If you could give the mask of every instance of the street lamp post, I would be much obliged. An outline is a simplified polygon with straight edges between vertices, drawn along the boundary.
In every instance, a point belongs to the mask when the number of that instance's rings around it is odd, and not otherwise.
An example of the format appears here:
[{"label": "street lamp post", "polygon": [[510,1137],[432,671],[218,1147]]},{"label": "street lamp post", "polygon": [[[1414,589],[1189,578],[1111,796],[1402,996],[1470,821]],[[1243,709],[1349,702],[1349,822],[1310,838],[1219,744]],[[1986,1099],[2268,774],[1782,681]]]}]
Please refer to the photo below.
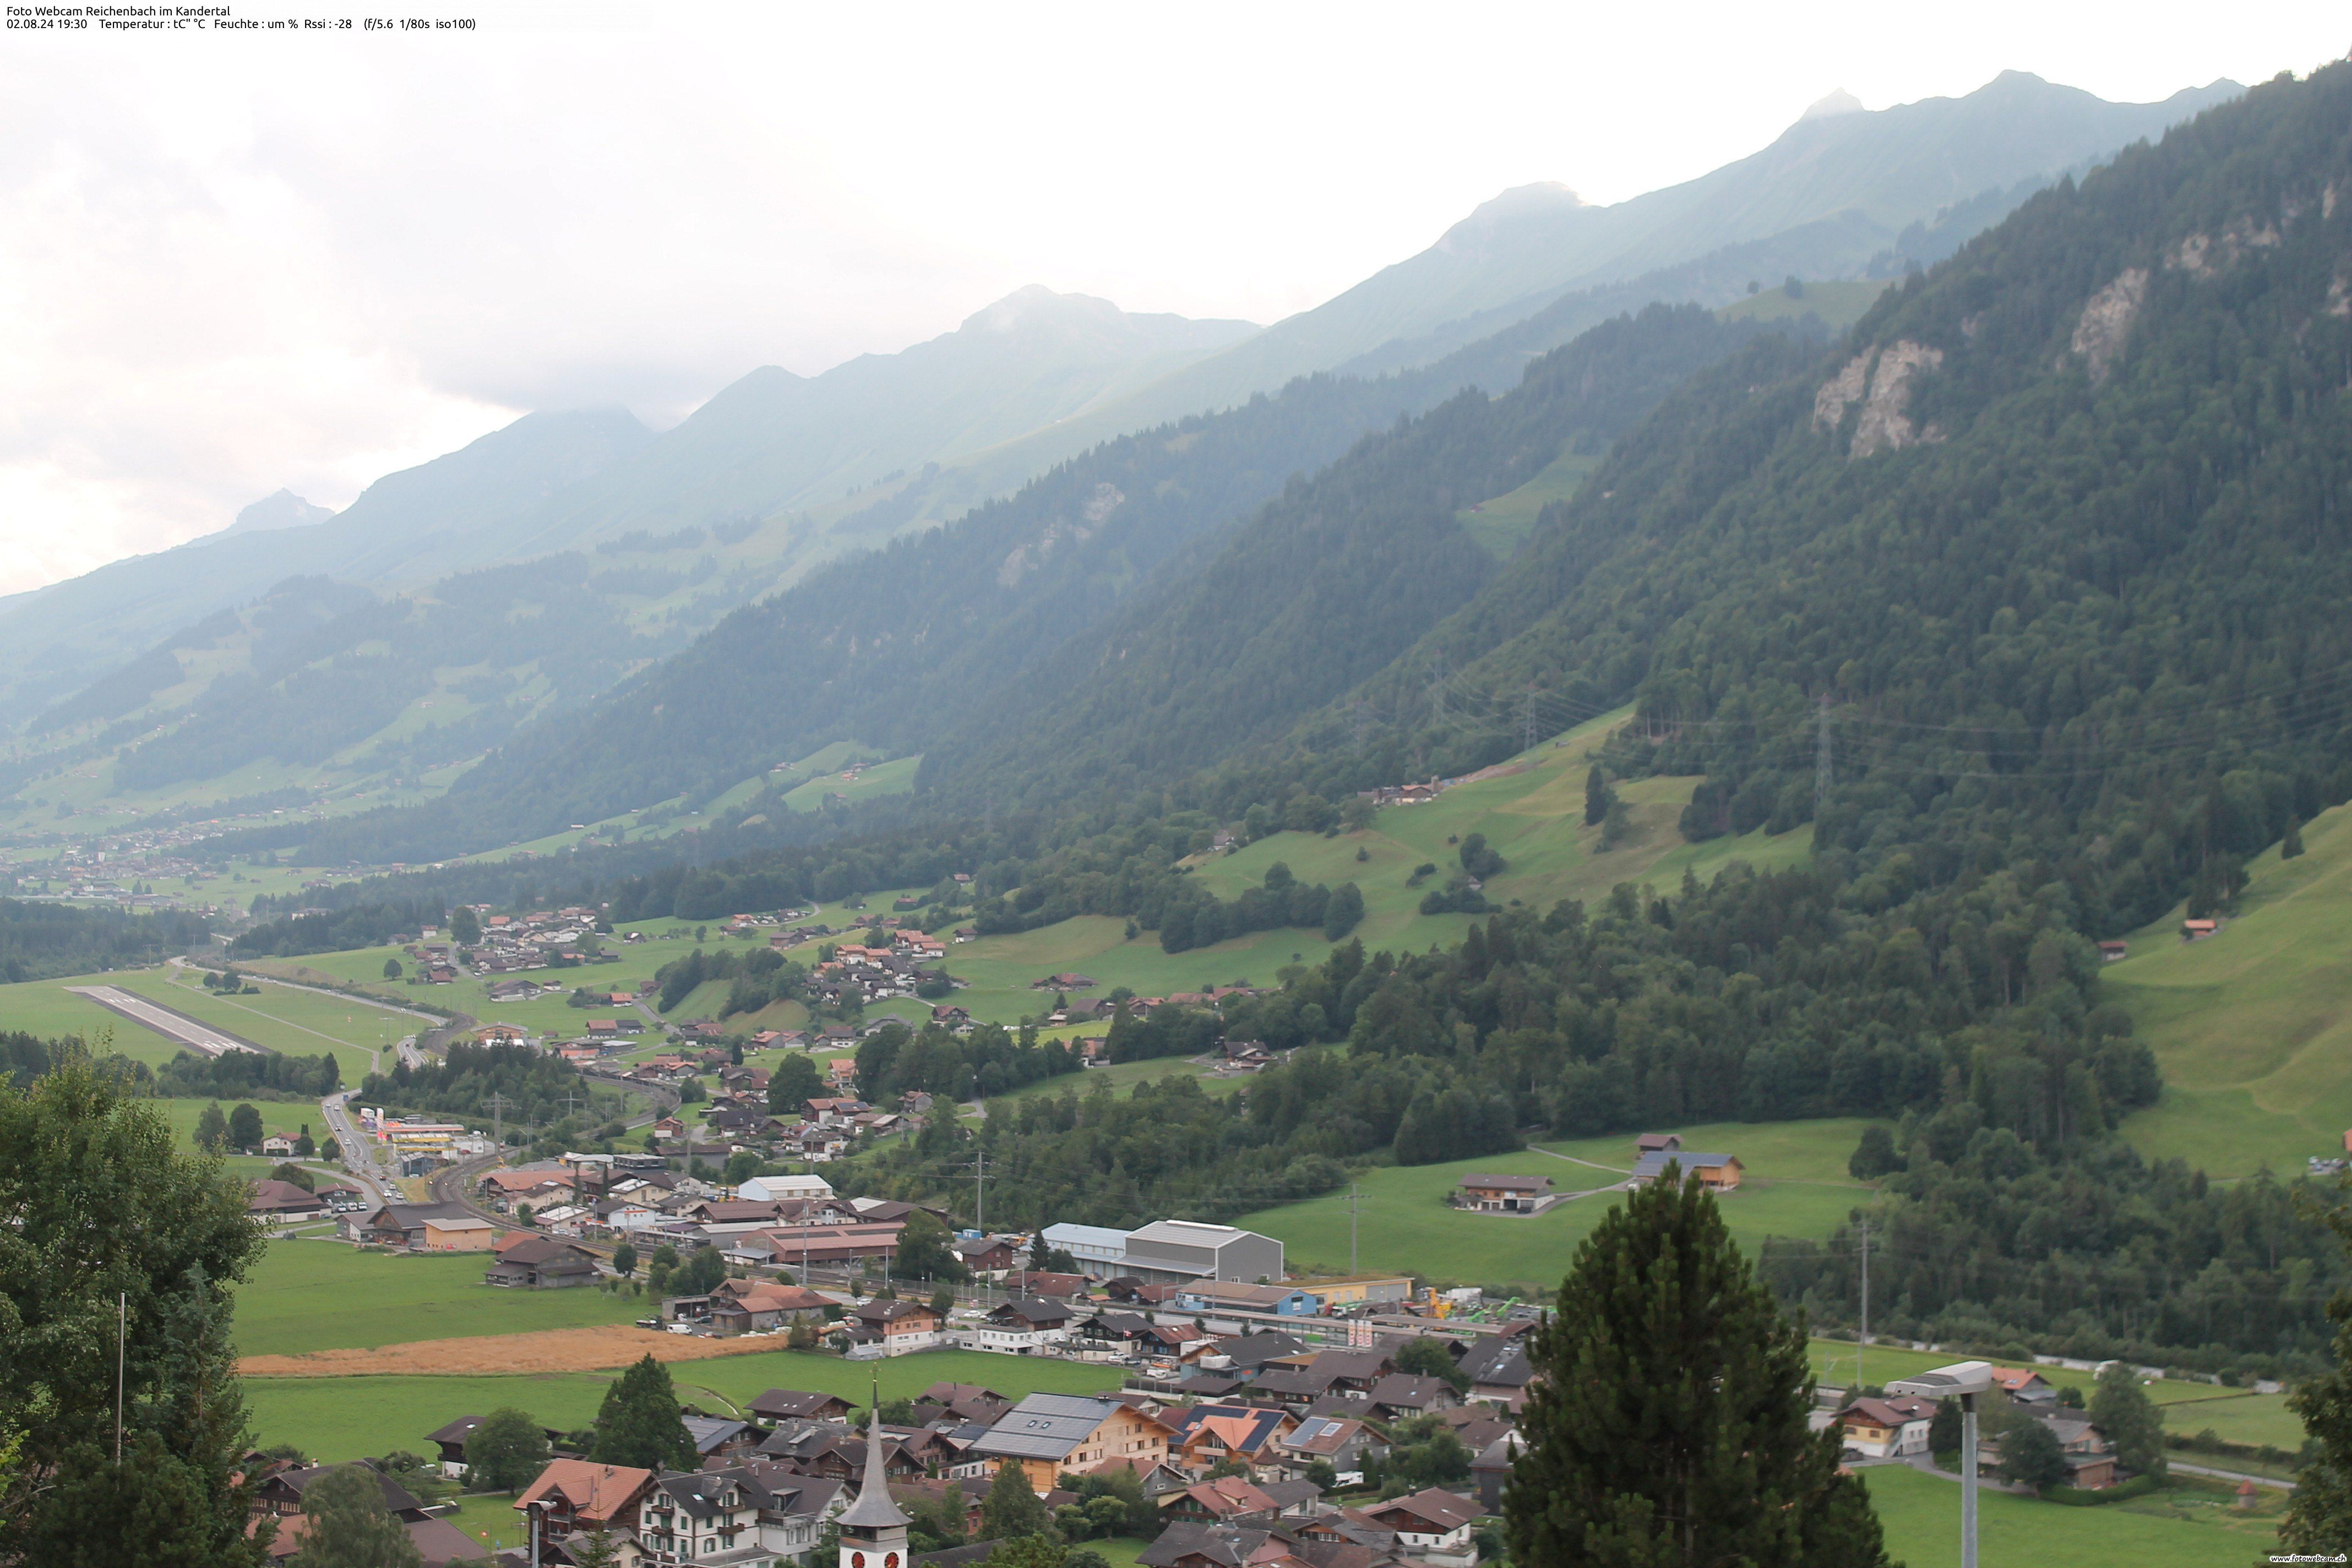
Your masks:
[{"label": "street lamp post", "polygon": [[1979,1452],[1977,1398],[1990,1389],[1992,1366],[1984,1362],[1966,1362],[1937,1368],[1885,1385],[1889,1394],[1939,1399],[1955,1396],[1960,1400],[1962,1415],[1961,1523],[1961,1568],[1978,1568],[1978,1521],[1977,1491]]}]

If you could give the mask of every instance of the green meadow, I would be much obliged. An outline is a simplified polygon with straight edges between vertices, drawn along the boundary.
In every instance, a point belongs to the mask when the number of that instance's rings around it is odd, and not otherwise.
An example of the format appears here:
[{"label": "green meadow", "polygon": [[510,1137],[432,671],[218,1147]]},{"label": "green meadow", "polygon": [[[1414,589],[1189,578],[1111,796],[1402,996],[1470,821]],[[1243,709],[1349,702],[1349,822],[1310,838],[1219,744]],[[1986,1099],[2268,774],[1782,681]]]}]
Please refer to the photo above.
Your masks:
[{"label": "green meadow", "polygon": [[[2148,1498],[2095,1507],[2069,1507],[1987,1488],[1979,1489],[1979,1561],[2010,1568],[2196,1568],[2257,1563],[2273,1547],[2280,1503],[2273,1493],[2251,1515],[2235,1510],[2228,1488],[2189,1483]],[[1928,1474],[1906,1465],[1870,1466],[1860,1472],[1882,1522],[1889,1555],[1910,1568],[1958,1568],[1959,1489],[1956,1477]]]},{"label": "green meadow", "polygon": [[586,1289],[542,1291],[510,1290],[483,1283],[488,1254],[404,1255],[361,1251],[335,1242],[277,1238],[236,1292],[235,1339],[242,1355],[288,1354],[630,1321],[650,1311],[650,1300]]},{"label": "green meadow", "polygon": [[[1549,1175],[1562,1193],[1601,1189],[1622,1180],[1634,1161],[1630,1137],[1549,1143],[1507,1154],[1417,1167],[1378,1167],[1363,1172],[1357,1184],[1355,1227],[1358,1267],[1363,1272],[1413,1272],[1442,1283],[1507,1286],[1518,1294],[1556,1288],[1572,1262],[1576,1245],[1622,1196],[1612,1190],[1572,1199],[1533,1217],[1476,1214],[1447,1207],[1444,1198],[1471,1172]],[[1686,1149],[1735,1153],[1745,1167],[1741,1189],[1723,1196],[1723,1210],[1733,1235],[1752,1251],[1768,1236],[1825,1237],[1874,1191],[1848,1175],[1844,1167],[1866,1123],[1854,1118],[1769,1124],[1720,1123],[1681,1130]],[[1345,1274],[1349,1261],[1349,1199],[1344,1191],[1255,1213],[1234,1223],[1282,1239],[1292,1273]]]},{"label": "green meadow", "polygon": [[2217,1176],[2242,1176],[2266,1168],[2284,1175],[2300,1173],[2308,1155],[2343,1153],[2352,1120],[2352,808],[2337,806],[2304,827],[2305,856],[2282,862],[2275,846],[2255,858],[2238,910],[2213,938],[2192,944],[2179,941],[2179,910],[2129,937],[2130,957],[2106,967],[2103,979],[2158,1057],[2166,1084],[2160,1103],[2126,1120],[2125,1135],[2148,1156],[2179,1156]]}]

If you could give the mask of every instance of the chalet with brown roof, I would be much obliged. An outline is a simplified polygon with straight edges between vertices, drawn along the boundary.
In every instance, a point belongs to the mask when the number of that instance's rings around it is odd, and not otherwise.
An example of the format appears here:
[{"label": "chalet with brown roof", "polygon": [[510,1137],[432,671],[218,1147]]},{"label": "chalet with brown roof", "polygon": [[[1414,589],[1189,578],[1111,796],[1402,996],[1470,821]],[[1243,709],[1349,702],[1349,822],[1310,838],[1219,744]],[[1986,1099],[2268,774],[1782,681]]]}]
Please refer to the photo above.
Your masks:
[{"label": "chalet with brown roof", "polygon": [[1273,1523],[1280,1510],[1276,1500],[1250,1480],[1239,1476],[1227,1476],[1213,1481],[1202,1481],[1160,1497],[1156,1500],[1163,1518],[1207,1523]]},{"label": "chalet with brown roof", "polygon": [[247,1207],[248,1214],[270,1223],[285,1223],[316,1215],[327,1210],[327,1202],[310,1190],[280,1179],[268,1178],[254,1182]]},{"label": "chalet with brown roof", "polygon": [[744,1408],[755,1419],[772,1424],[789,1420],[845,1422],[855,1408],[848,1400],[828,1393],[771,1388],[751,1400]]},{"label": "chalet with brown roof", "polygon": [[640,1508],[655,1488],[656,1478],[652,1470],[598,1464],[578,1459],[554,1458],[513,1504],[525,1519],[534,1505],[544,1504],[546,1532],[561,1536],[576,1530],[636,1533]]},{"label": "chalet with brown roof", "polygon": [[722,1336],[769,1331],[795,1321],[822,1320],[830,1300],[801,1286],[763,1280],[729,1279],[722,1281],[711,1291],[709,1320],[715,1332]]},{"label": "chalet with brown roof", "polygon": [[1488,1213],[1534,1213],[1554,1190],[1554,1181],[1549,1176],[1504,1173],[1496,1174],[1474,1173],[1464,1176],[1458,1184],[1454,1201],[1458,1206]]},{"label": "chalet with brown roof", "polygon": [[597,1277],[595,1259],[586,1249],[551,1237],[529,1237],[496,1251],[484,1282],[499,1287],[539,1289],[558,1289],[594,1284]]}]

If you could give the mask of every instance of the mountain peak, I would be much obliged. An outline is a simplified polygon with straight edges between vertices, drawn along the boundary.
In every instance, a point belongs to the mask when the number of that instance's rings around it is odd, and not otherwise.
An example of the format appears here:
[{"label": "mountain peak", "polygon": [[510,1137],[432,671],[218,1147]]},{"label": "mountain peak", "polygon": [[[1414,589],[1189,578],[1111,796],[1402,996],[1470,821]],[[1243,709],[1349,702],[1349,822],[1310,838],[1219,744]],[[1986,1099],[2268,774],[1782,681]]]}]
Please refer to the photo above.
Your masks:
[{"label": "mountain peak", "polygon": [[1542,221],[1589,207],[1576,191],[1559,182],[1540,182],[1507,189],[1475,208],[1472,213],[1444,232],[1434,248],[1443,251],[1476,253],[1482,249],[1486,237],[1504,228],[1530,220]]},{"label": "mountain peak", "polygon": [[1801,122],[1865,111],[1864,106],[1860,100],[1842,87],[1809,106],[1798,119]]},{"label": "mountain peak", "polygon": [[1039,284],[1031,284],[1017,289],[970,316],[960,325],[961,331],[1007,333],[1035,326],[1080,321],[1099,321],[1115,320],[1123,314],[1113,301],[1080,294],[1063,294]]},{"label": "mountain peak", "polygon": [[278,491],[239,510],[233,523],[212,537],[307,526],[321,522],[335,515],[332,510],[314,504],[283,487]]}]

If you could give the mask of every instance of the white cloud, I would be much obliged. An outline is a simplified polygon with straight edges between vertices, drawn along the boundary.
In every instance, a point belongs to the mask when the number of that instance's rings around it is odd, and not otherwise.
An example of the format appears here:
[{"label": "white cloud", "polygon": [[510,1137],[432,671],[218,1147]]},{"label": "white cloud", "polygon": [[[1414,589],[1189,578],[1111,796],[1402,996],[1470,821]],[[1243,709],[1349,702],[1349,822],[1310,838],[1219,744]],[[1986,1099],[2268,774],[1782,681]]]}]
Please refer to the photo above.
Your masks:
[{"label": "white cloud", "polygon": [[1843,85],[1872,106],[1970,89],[2011,66],[2117,98],[2154,98],[2224,73],[2252,80],[2340,49],[2334,7],[2147,8],[2118,30],[2111,7],[1989,6],[1956,29],[1948,15],[1857,4],[1816,7],[1794,28],[1755,8],[1521,6],[530,6],[490,1],[476,35],[0,37],[0,593],[222,527],[238,505],[284,485],[336,506],[380,472],[445,451],[530,407],[621,402],[662,423],[760,363],[812,373],[857,353],[897,350],[1026,282],[1107,296],[1129,309],[1278,319],[1416,249],[1498,188],[1556,178],[1602,202],[1694,175],[1766,143],[1812,100]]}]

